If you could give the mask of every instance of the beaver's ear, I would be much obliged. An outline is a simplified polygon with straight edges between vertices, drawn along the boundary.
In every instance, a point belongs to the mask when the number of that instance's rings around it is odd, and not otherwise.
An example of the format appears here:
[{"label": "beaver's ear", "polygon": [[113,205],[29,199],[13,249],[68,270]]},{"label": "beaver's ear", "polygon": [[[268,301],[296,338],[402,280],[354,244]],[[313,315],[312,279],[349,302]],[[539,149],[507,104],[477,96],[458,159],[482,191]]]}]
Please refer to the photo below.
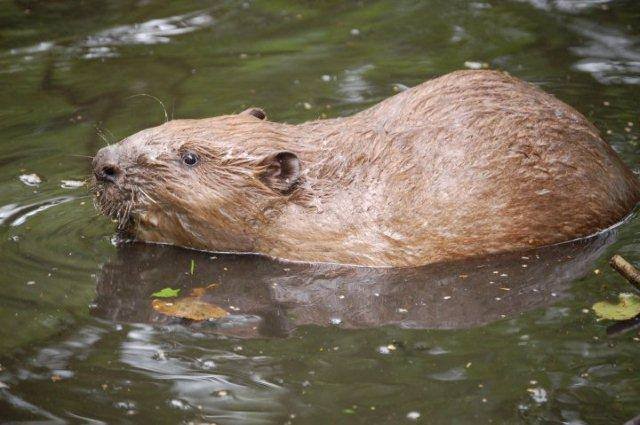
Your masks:
[{"label": "beaver's ear", "polygon": [[274,190],[283,194],[287,194],[293,190],[300,180],[301,172],[301,166],[297,155],[289,151],[281,151],[277,153],[267,156],[261,163],[264,167],[264,171],[261,172],[260,179],[269,187]]},{"label": "beaver's ear", "polygon": [[266,114],[264,110],[260,108],[252,107],[242,112],[240,115],[250,115],[257,118],[261,120],[265,120],[267,118]]}]

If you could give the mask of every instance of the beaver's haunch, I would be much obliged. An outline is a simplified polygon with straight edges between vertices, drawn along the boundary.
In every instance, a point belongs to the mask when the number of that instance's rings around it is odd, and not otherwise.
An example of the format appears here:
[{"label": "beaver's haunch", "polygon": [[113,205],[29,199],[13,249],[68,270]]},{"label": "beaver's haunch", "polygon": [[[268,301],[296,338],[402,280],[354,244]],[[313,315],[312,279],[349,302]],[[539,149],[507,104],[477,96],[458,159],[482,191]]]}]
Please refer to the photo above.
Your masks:
[{"label": "beaver's haunch", "polygon": [[459,71],[421,84],[350,117],[290,125],[266,121],[264,111],[252,108],[240,114],[197,120],[176,120],[140,132],[98,152],[93,162],[97,205],[105,213],[117,219],[122,229],[138,240],[167,243],[211,251],[260,253],[277,258],[313,262],[331,262],[373,266],[414,266],[438,261],[552,244],[593,234],[619,221],[633,208],[640,196],[639,182],[582,114],[553,97],[528,84],[504,74],[490,71]]}]

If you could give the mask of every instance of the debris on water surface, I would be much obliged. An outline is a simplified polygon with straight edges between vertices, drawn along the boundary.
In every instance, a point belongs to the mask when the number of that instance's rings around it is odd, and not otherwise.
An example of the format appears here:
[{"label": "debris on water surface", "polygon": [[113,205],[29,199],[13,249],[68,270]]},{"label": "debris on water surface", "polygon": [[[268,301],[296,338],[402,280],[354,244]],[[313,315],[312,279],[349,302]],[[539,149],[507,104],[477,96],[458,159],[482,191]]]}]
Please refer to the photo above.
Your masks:
[{"label": "debris on water surface", "polygon": [[342,323],[342,319],[335,317],[330,319],[330,323],[333,325],[340,325]]},{"label": "debris on water surface", "polygon": [[168,287],[152,294],[152,297],[161,298],[173,298],[178,296],[180,291],[180,289],[173,289],[169,287]]},{"label": "debris on water surface", "polygon": [[384,354],[385,355],[390,354],[390,350],[385,346],[379,346],[377,350],[380,354]]},{"label": "debris on water surface", "polygon": [[195,260],[191,259],[190,264],[190,274],[193,275],[195,270]]},{"label": "debris on water surface", "polygon": [[208,370],[214,369],[216,366],[215,362],[214,362],[210,360],[205,360],[204,362],[203,360],[201,365],[203,369]]},{"label": "debris on water surface", "polygon": [[481,69],[485,69],[489,67],[489,64],[485,62],[469,61],[464,61],[464,66],[469,69],[473,69],[476,70]]},{"label": "debris on water surface", "polygon": [[640,314],[640,297],[634,294],[626,293],[619,294],[619,301],[616,305],[605,301],[598,302],[593,305],[592,308],[596,315],[602,319],[615,320],[626,320],[631,319]]},{"label": "debris on water surface", "polygon": [[164,361],[166,360],[166,356],[163,350],[159,349],[152,355],[152,359],[159,361]]},{"label": "debris on water surface", "polygon": [[415,420],[419,419],[421,415],[419,412],[415,411],[410,411],[412,412],[407,413],[406,417],[410,420]]},{"label": "debris on water surface", "polygon": [[640,290],[640,270],[639,270],[620,255],[614,255],[610,261],[610,266],[623,276],[626,280]]},{"label": "debris on water surface", "polygon": [[169,402],[169,406],[176,409],[181,410],[190,410],[191,406],[187,403],[179,399],[171,399]]},{"label": "debris on water surface", "polygon": [[537,403],[540,404],[547,402],[548,398],[547,397],[547,393],[545,389],[539,387],[537,388],[530,388],[526,390],[531,394],[532,399]]},{"label": "debris on water surface", "polygon": [[357,36],[360,35],[360,30],[356,28],[350,30],[350,34],[353,36]]},{"label": "debris on water surface", "polygon": [[405,91],[409,89],[409,87],[403,84],[399,83],[395,83],[393,86],[393,90],[396,92],[400,92]]},{"label": "debris on water surface", "polygon": [[41,177],[34,173],[30,174],[24,174],[19,176],[20,181],[26,185],[31,186],[35,186],[39,185],[42,181]]},{"label": "debris on water surface", "polygon": [[379,346],[377,350],[380,354],[390,354],[391,352],[396,350],[398,348],[393,344],[389,344],[385,346]]},{"label": "debris on water surface", "polygon": [[85,185],[85,181],[69,180],[61,180],[61,186],[62,188],[71,189],[76,189],[81,187]]}]

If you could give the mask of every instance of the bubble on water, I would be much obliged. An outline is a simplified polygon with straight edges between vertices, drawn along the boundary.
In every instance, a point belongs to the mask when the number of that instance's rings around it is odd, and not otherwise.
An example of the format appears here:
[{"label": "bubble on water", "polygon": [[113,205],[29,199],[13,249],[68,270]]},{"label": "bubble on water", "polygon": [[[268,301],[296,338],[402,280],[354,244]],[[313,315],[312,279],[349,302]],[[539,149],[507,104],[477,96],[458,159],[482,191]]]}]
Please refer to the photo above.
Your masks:
[{"label": "bubble on water", "polygon": [[333,325],[338,325],[342,324],[342,319],[335,317],[330,319],[330,323]]},{"label": "bubble on water", "polygon": [[357,36],[360,35],[360,30],[356,28],[350,30],[350,34],[353,36]]},{"label": "bubble on water", "polygon": [[322,81],[326,82],[330,82],[332,78],[331,77],[330,75],[326,74],[324,76],[323,74],[321,78],[322,80]]}]

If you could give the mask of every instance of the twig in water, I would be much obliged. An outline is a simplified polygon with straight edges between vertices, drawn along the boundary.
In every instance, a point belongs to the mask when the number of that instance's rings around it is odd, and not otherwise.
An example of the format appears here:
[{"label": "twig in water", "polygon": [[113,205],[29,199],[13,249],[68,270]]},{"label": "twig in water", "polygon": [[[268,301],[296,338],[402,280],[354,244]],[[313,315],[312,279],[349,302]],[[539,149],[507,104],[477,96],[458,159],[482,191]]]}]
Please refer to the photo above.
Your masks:
[{"label": "twig in water", "polygon": [[630,283],[638,290],[640,290],[640,271],[621,256],[617,254],[611,258],[610,262],[610,266],[617,271]]}]

